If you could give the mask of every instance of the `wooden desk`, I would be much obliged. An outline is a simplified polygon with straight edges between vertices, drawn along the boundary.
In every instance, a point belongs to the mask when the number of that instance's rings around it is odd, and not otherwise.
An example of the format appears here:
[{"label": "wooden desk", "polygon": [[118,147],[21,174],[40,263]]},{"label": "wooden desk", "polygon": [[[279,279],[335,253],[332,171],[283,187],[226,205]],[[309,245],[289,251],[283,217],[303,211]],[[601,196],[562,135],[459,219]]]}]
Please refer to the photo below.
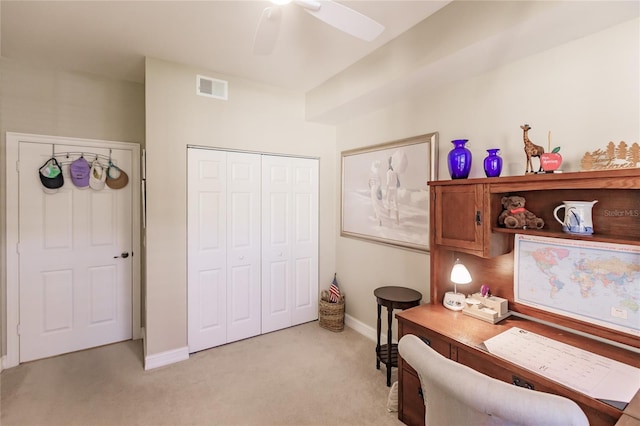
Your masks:
[{"label": "wooden desk", "polygon": [[616,426],[640,426],[640,389],[625,409],[622,415],[616,424]]},{"label": "wooden desk", "polygon": [[616,423],[615,426],[640,426],[640,419],[635,418],[623,413],[623,414],[620,418]]},{"label": "wooden desk", "polygon": [[[635,353],[613,346],[535,322],[512,316],[494,325],[465,315],[461,312],[453,312],[440,305],[428,304],[405,310],[396,314],[398,321],[398,339],[407,334],[414,334],[421,338],[440,354],[490,376],[507,382],[545,392],[557,394],[574,400],[583,410],[587,416],[591,425],[613,425],[622,416],[623,411],[546,378],[495,356],[479,348],[478,345],[512,327],[517,327],[636,367],[640,367],[640,356]],[[399,395],[398,407],[400,420],[409,425],[424,425],[424,404],[419,380],[415,371],[399,357],[398,361]]]}]

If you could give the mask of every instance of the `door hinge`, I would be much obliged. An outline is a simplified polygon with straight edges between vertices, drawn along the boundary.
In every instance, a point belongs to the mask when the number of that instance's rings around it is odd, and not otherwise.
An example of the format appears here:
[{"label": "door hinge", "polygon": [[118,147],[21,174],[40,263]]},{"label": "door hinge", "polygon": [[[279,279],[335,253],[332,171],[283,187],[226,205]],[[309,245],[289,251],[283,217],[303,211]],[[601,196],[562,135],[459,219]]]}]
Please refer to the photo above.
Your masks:
[{"label": "door hinge", "polygon": [[19,324],[17,324],[17,334],[20,335],[21,335],[21,325]]},{"label": "door hinge", "polygon": [[20,161],[18,160],[16,160],[16,172],[20,173],[18,172],[20,172]]},{"label": "door hinge", "polygon": [[20,254],[20,243],[18,243],[20,242],[16,243],[16,254]]}]

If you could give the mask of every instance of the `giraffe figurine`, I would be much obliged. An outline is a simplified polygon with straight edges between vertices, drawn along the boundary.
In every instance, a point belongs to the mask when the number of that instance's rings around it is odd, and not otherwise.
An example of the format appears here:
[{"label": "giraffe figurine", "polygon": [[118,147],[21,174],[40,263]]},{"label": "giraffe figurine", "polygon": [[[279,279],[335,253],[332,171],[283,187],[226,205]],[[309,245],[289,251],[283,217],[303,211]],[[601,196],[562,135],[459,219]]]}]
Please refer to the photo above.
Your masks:
[{"label": "giraffe figurine", "polygon": [[[540,155],[544,153],[544,148],[531,142],[528,136],[528,131],[532,128],[527,124],[523,124],[525,125],[520,126],[523,131],[524,148],[527,158],[525,173],[526,174],[534,173],[531,157],[538,157],[540,160]],[[541,163],[538,172],[542,171]]]}]

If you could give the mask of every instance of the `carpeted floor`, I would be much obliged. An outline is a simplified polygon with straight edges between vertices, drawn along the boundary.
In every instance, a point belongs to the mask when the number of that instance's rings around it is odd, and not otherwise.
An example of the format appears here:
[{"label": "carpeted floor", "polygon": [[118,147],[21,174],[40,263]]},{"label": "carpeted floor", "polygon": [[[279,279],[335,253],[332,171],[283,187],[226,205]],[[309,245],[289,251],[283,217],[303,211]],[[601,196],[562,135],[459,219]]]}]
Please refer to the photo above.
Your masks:
[{"label": "carpeted floor", "polygon": [[[193,354],[189,360],[150,371],[143,371],[142,341],[129,341],[24,364],[1,373],[0,423],[4,426],[51,425],[401,425],[395,412],[389,414],[387,407],[388,389],[384,364],[379,371],[375,367],[375,343],[349,328],[338,334],[321,328],[316,321]],[[392,382],[397,379],[397,369],[393,368]]]}]

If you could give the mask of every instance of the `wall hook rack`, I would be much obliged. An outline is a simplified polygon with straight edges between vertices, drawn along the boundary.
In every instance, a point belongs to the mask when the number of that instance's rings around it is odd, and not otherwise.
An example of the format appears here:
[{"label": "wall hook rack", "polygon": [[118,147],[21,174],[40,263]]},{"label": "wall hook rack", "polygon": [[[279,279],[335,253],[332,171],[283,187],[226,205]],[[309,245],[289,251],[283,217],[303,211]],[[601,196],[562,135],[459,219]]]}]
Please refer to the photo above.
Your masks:
[{"label": "wall hook rack", "polygon": [[100,154],[92,152],[80,151],[68,151],[56,152],[54,143],[52,147],[52,158],[58,158],[56,159],[64,158],[64,161],[59,161],[60,165],[70,164],[78,158],[82,158],[86,157],[93,158],[93,161],[103,160],[108,163],[108,165],[114,164],[112,161],[112,151],[113,150],[109,149],[109,155]]}]

